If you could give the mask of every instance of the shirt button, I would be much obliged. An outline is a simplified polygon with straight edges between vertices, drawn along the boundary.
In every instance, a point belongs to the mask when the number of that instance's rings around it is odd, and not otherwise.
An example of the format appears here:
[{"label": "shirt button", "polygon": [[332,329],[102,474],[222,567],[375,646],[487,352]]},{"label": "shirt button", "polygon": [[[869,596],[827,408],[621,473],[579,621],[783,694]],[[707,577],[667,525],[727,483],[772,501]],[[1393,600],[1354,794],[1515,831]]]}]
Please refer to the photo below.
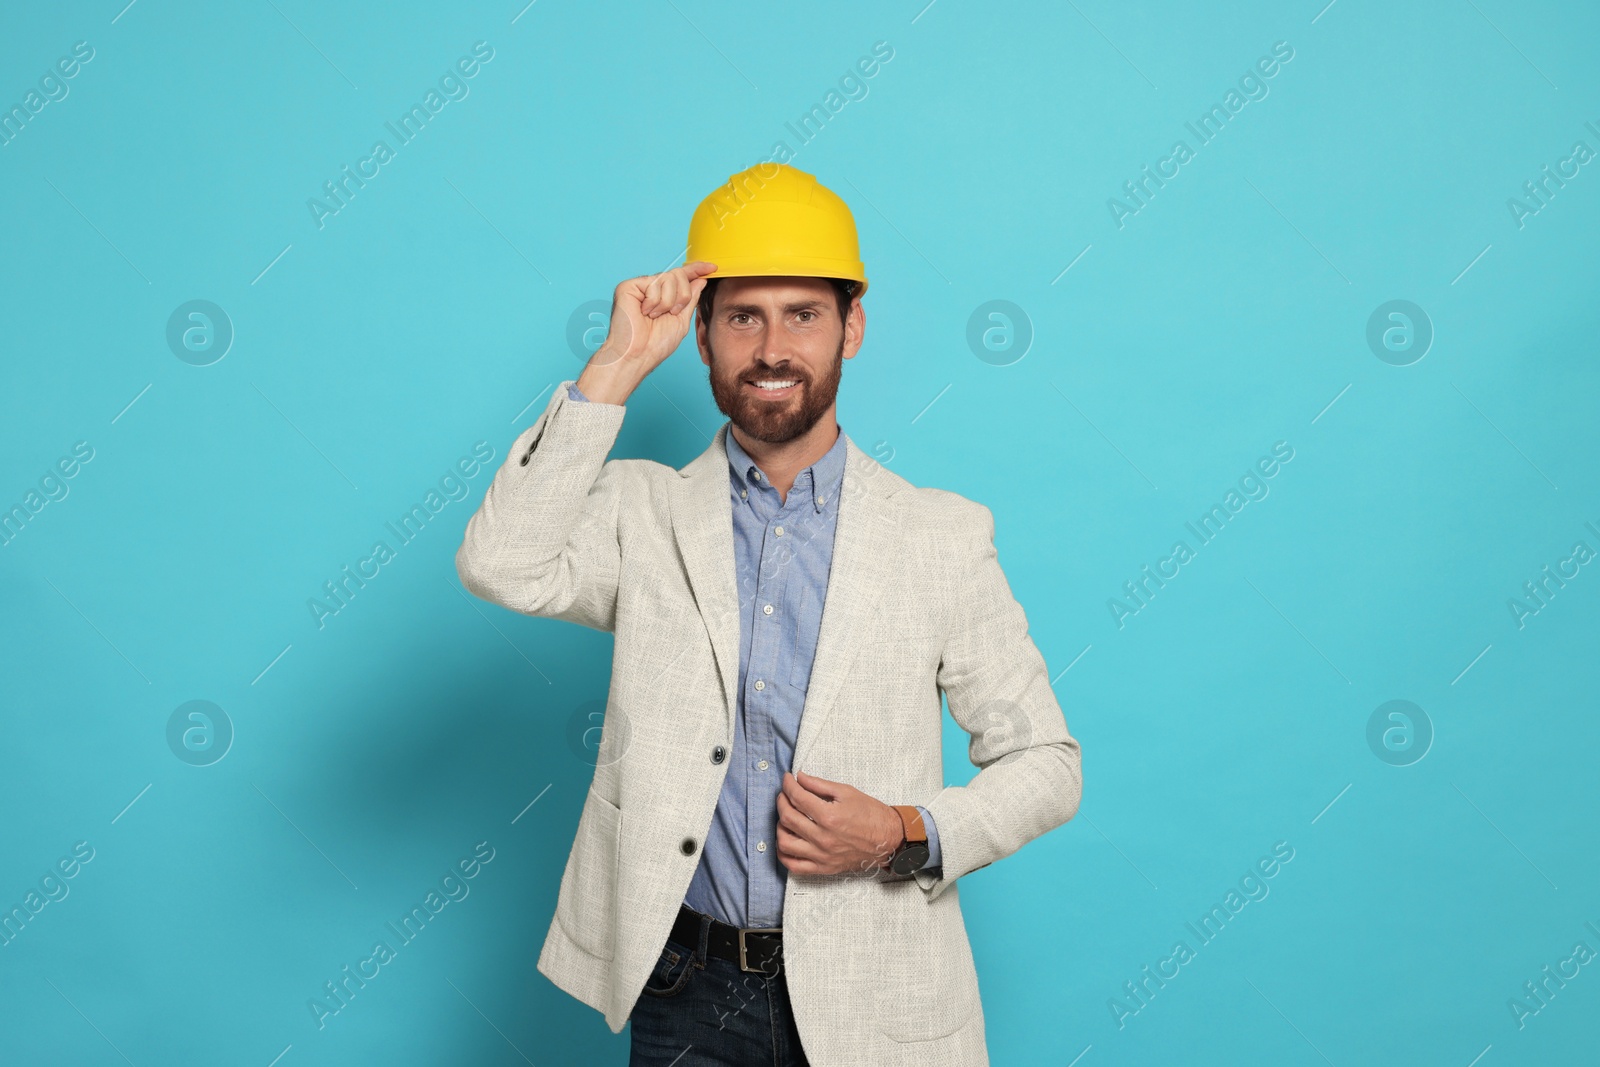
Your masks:
[{"label": "shirt button", "polygon": [[754,688],[759,691],[764,690],[764,681],[760,679],[757,679],[754,684]]},{"label": "shirt button", "polygon": [[772,604],[767,604],[763,606],[763,613],[767,615],[771,615],[774,609]]},{"label": "shirt button", "polygon": [[726,756],[726,751],[725,747],[721,745],[714,746],[711,759],[714,764],[719,764],[723,762]]},{"label": "shirt button", "polygon": [[826,501],[826,496],[819,496],[817,499],[817,503],[820,505],[825,505]]},{"label": "shirt button", "polygon": [[753,478],[757,481],[762,480],[762,473],[759,471],[755,471],[753,474]]},{"label": "shirt button", "polygon": [[775,528],[775,534],[778,536],[783,536],[784,532],[784,528],[780,525]]},{"label": "shirt button", "polygon": [[743,488],[740,492],[741,499],[748,499],[748,490],[743,490]]},{"label": "shirt button", "polygon": [[769,763],[767,760],[763,759],[758,762],[757,766],[759,770],[764,770],[768,769]]},{"label": "shirt button", "polygon": [[757,850],[761,852],[765,852],[767,847],[766,843],[763,841],[757,843]]},{"label": "shirt button", "polygon": [[697,846],[694,838],[684,838],[681,844],[681,851],[686,855],[692,855],[695,851]]}]

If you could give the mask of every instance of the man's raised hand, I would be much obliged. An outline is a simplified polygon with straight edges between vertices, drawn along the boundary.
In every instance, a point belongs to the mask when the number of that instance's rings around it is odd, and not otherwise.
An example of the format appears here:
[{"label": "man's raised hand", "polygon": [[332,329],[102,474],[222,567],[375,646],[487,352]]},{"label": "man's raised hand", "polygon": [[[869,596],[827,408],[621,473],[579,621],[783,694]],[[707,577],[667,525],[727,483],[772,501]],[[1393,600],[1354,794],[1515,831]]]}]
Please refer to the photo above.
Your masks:
[{"label": "man's raised hand", "polygon": [[580,390],[591,399],[619,404],[652,371],[677,349],[688,331],[707,275],[716,270],[716,263],[694,261],[658,274],[623,280],[615,289],[607,337],[590,361],[577,383]]}]

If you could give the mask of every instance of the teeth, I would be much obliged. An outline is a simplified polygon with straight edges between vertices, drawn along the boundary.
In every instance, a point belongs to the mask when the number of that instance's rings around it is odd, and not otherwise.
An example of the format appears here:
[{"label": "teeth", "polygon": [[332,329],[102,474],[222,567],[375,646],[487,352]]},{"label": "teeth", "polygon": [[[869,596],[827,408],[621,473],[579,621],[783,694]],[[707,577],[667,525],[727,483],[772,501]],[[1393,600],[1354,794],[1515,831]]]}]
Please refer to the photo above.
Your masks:
[{"label": "teeth", "polygon": [[787,380],[789,381],[771,382],[757,382],[751,383],[760,388],[774,390],[785,388],[797,384],[797,380]]}]

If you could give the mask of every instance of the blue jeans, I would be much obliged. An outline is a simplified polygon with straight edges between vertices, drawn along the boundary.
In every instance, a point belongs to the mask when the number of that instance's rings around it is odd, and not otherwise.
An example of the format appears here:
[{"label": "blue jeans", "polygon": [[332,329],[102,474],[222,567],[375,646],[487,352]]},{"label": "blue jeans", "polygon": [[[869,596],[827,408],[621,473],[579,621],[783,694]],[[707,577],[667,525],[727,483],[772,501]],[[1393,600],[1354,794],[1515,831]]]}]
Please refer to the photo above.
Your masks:
[{"label": "blue jeans", "polygon": [[741,970],[739,963],[706,954],[706,943],[709,918],[703,916],[697,945],[685,945],[669,938],[630,1015],[631,1041],[630,1067],[809,1067],[790,1008],[785,975],[770,976]]}]

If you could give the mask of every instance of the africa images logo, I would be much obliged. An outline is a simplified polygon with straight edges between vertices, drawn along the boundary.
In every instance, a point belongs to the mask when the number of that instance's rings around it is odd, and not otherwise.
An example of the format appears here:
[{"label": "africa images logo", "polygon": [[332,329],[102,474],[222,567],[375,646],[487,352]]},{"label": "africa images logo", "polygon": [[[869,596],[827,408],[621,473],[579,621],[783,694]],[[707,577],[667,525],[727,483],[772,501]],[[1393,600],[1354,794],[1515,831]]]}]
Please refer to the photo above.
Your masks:
[{"label": "africa images logo", "polygon": [[1248,103],[1264,100],[1271,92],[1268,83],[1296,54],[1287,41],[1278,41],[1272,46],[1271,55],[1263,55],[1237,79],[1237,89],[1228,87],[1220,104],[1215,103],[1195,120],[1185,122],[1185,127],[1195,139],[1194,148],[1184,139],[1176,140],[1167,155],[1156,162],[1154,170],[1147,164],[1142,167],[1140,176],[1125,182],[1121,188],[1126,200],[1114,196],[1107,199],[1106,205],[1111,219],[1119,230],[1125,227],[1126,219],[1137,215],[1169,181],[1179,176],[1182,166],[1194,159],[1198,149],[1209,144],[1221,134],[1233,117],[1241,113]]},{"label": "africa images logo", "polygon": [[450,101],[464,101],[471,92],[467,81],[475,76],[495,57],[494,49],[483,40],[473,44],[472,57],[462,56],[438,78],[437,88],[429,86],[419,103],[415,103],[395,121],[386,122],[385,126],[395,139],[394,148],[384,139],[375,141],[368,155],[357,160],[354,170],[346,163],[339,176],[324,183],[324,197],[310,197],[306,204],[318,231],[324,228],[326,219],[336,215],[354,199],[360,189],[381,173],[381,168],[397,157],[397,147],[406,145],[420,135],[430,120],[441,112]]},{"label": "africa images logo", "polygon": [[385,537],[376,540],[368,554],[357,560],[354,571],[349,564],[343,565],[335,578],[324,582],[322,595],[307,598],[307,609],[318,630],[325,629],[327,619],[336,616],[349,606],[367,583],[380,575],[383,568],[398,558],[399,549],[412,543],[441,511],[452,502],[466,499],[470,492],[470,482],[495,456],[494,448],[485,440],[474,443],[471,456],[463,456],[437,481],[437,488],[429,488],[419,503],[415,503],[395,520],[384,524],[396,543],[393,548]]}]

